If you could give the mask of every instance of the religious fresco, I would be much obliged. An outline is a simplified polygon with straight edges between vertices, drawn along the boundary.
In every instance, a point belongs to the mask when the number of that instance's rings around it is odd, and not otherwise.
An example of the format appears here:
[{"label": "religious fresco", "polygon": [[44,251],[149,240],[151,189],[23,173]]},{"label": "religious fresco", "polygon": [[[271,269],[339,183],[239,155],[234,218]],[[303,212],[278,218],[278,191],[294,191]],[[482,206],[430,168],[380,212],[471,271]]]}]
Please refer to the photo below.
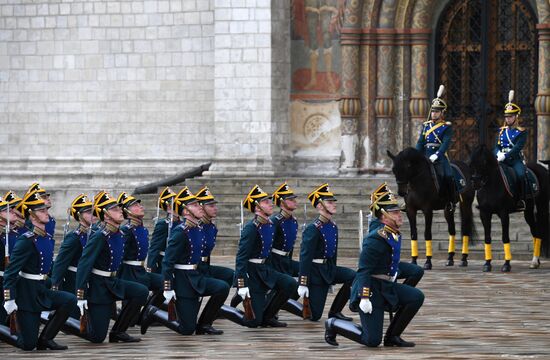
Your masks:
[{"label": "religious fresco", "polygon": [[341,86],[341,57],[340,36],[343,20],[345,0],[292,0],[292,26],[291,57],[292,79],[291,100],[312,100],[323,101],[338,100]]}]

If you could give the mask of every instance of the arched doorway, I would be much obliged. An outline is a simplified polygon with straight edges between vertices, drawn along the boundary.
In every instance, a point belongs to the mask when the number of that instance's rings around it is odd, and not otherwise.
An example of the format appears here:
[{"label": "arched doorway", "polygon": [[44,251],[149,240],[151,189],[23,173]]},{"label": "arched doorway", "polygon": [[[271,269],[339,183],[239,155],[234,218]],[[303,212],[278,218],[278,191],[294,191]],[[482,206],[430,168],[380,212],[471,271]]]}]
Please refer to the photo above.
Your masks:
[{"label": "arched doorway", "polygon": [[524,152],[528,160],[534,160],[536,155],[536,118],[534,106],[537,90],[537,50],[536,17],[526,0],[451,0],[442,14],[437,27],[436,54],[436,84],[444,84],[447,89],[445,97],[449,106],[446,119],[453,122],[454,138],[450,152],[453,159],[468,160],[471,148],[483,142],[493,147],[496,132],[503,122],[502,109],[508,98],[509,89],[514,89],[516,94],[515,101],[522,109],[521,124],[528,129],[529,135]]}]

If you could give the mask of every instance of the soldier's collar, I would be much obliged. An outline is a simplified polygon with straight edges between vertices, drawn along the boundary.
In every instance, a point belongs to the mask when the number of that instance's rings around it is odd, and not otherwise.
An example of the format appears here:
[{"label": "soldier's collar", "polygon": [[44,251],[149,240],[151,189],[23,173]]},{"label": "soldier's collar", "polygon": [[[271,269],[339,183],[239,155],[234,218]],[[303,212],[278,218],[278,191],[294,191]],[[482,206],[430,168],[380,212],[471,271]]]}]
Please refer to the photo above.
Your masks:
[{"label": "soldier's collar", "polygon": [[137,227],[143,225],[143,223],[142,219],[134,218],[136,217],[129,216],[129,224],[133,226],[133,227]]},{"label": "soldier's collar", "polygon": [[266,224],[270,221],[269,220],[261,216],[257,215],[256,214],[255,219],[259,224],[264,225],[262,224]]},{"label": "soldier's collar", "polygon": [[87,233],[90,227],[88,226],[83,225],[85,224],[79,223],[79,225],[77,229],[77,233],[81,234],[83,233]]},{"label": "soldier's collar", "polygon": [[189,228],[193,228],[198,226],[198,223],[188,218],[185,218],[185,226]]},{"label": "soldier's collar", "polygon": [[280,212],[282,216],[286,219],[288,219],[292,217],[293,216],[292,213],[289,212],[284,209],[283,210],[282,208]]},{"label": "soldier's collar", "polygon": [[116,233],[119,229],[119,228],[112,224],[105,222],[104,221],[102,228],[108,233]]},{"label": "soldier's collar", "polygon": [[212,221],[212,219],[206,215],[204,215],[200,220],[201,223],[206,224],[210,224]]},{"label": "soldier's collar", "polygon": [[325,217],[326,216],[320,214],[318,218],[323,224],[325,224],[329,222],[330,220],[329,218]]},{"label": "soldier's collar", "polygon": [[46,231],[41,229],[36,226],[34,226],[33,231],[34,234],[38,236],[43,237],[47,235]]},{"label": "soldier's collar", "polygon": [[398,235],[400,234],[399,230],[394,229],[390,226],[386,224],[385,223],[384,230],[387,232],[389,232],[393,234],[394,235]]}]

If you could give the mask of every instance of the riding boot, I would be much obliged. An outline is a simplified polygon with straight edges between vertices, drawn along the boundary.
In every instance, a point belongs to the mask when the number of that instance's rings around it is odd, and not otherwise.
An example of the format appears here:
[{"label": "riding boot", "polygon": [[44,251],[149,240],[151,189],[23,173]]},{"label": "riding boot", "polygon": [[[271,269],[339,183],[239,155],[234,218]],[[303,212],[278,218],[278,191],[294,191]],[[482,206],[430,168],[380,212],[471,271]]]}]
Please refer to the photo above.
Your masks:
[{"label": "riding boot", "polygon": [[170,321],[168,318],[168,313],[154,306],[150,305],[147,308],[141,323],[141,334],[145,334],[148,328],[153,322],[157,322],[174,331],[175,332],[180,333],[180,325],[178,321]]},{"label": "riding boot", "polygon": [[221,313],[223,317],[233,322],[242,326],[244,326],[244,314],[245,313],[240,310],[230,306],[224,305],[220,308],[220,313]]},{"label": "riding boot", "polygon": [[282,305],[281,309],[291,313],[299,317],[303,317],[303,305],[296,300],[290,298],[287,302]]},{"label": "riding boot", "polygon": [[518,191],[518,200],[516,204],[516,211],[520,212],[525,210],[526,206],[525,201],[525,193],[526,183],[524,179],[521,179],[517,182],[519,182]]},{"label": "riding boot", "polygon": [[447,194],[449,202],[447,203],[446,208],[451,214],[453,214],[455,210],[455,205],[458,201],[458,198],[456,188],[453,177],[448,177],[447,176],[446,181]]},{"label": "riding boot", "polygon": [[215,329],[212,324],[217,317],[218,313],[226,298],[226,295],[223,294],[219,295],[215,295],[211,296],[209,300],[205,306],[198,320],[196,328],[196,334],[199,335],[206,334],[215,335],[219,335],[223,334],[223,331]]},{"label": "riding boot", "polygon": [[415,344],[411,342],[404,341],[401,337],[401,335],[407,326],[416,314],[419,309],[409,304],[400,307],[387,329],[384,339],[384,346],[411,347],[415,346]]},{"label": "riding boot", "polygon": [[140,301],[136,299],[132,299],[127,302],[123,307],[109,335],[109,342],[138,342],[142,340],[140,339],[129,336],[126,332],[131,322],[134,318],[136,313],[138,313],[141,307]]},{"label": "riding boot", "polygon": [[274,318],[282,306],[282,305],[286,303],[289,298],[287,294],[277,289],[271,299],[271,300],[264,310],[262,326],[282,327],[286,327],[286,323],[279,322],[276,320]]},{"label": "riding boot", "polygon": [[18,336],[16,335],[11,335],[11,332],[9,327],[2,325],[0,325],[0,340],[6,343],[15,347],[17,347]]},{"label": "riding boot", "polygon": [[62,345],[58,344],[53,340],[60,330],[65,323],[69,316],[71,309],[68,307],[61,307],[56,310],[54,314],[46,324],[43,329],[38,339],[37,348],[39,350],[51,349],[52,350],[65,350],[69,347]]},{"label": "riding boot", "polygon": [[339,345],[336,340],[336,334],[341,335],[349,339],[358,343],[362,343],[362,328],[358,325],[350,321],[347,321],[335,318],[330,318],[325,321],[325,341],[329,344],[335,346]]},{"label": "riding boot", "polygon": [[352,321],[353,319],[349,317],[344,316],[341,312],[345,305],[349,301],[351,290],[351,281],[346,281],[348,282],[343,283],[341,288],[337,294],[333,302],[329,311],[328,316],[330,318],[334,317],[335,318],[346,321]]},{"label": "riding boot", "polygon": [[235,294],[232,298],[230,302],[230,306],[234,308],[236,308],[243,300],[241,296],[236,293]]},{"label": "riding boot", "polygon": [[147,307],[147,306],[152,305],[156,307],[158,307],[163,303],[164,299],[161,291],[154,291],[147,301],[140,312],[136,312],[135,316],[134,317],[130,323],[130,327],[132,327],[136,325],[140,325],[143,317],[143,315]]}]

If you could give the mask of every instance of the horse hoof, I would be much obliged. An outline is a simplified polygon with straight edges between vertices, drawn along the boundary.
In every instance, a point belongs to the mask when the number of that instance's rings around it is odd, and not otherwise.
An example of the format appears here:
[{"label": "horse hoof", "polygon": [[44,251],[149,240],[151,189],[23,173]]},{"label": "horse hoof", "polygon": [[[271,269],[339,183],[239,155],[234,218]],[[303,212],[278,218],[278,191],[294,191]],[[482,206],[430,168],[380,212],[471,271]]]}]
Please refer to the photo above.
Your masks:
[{"label": "horse hoof", "polygon": [[416,259],[412,259],[411,262],[411,264],[417,265],[417,260]]},{"label": "horse hoof", "polygon": [[467,267],[468,265],[468,261],[466,260],[462,260],[459,265],[459,267]]},{"label": "horse hoof", "polygon": [[425,262],[427,263],[425,263],[423,268],[425,269],[423,270],[432,270],[432,263],[428,261]]},{"label": "horse hoof", "polygon": [[532,262],[529,266],[530,269],[536,269],[540,268],[540,260],[537,259],[537,262]]},{"label": "horse hoof", "polygon": [[506,263],[501,267],[501,272],[509,272],[511,271],[511,267],[510,264]]},{"label": "horse hoof", "polygon": [[445,265],[446,266],[454,266],[454,260],[452,259],[448,259]]},{"label": "horse hoof", "polygon": [[483,272],[491,272],[492,270],[492,265],[490,264],[485,264],[483,267]]}]

